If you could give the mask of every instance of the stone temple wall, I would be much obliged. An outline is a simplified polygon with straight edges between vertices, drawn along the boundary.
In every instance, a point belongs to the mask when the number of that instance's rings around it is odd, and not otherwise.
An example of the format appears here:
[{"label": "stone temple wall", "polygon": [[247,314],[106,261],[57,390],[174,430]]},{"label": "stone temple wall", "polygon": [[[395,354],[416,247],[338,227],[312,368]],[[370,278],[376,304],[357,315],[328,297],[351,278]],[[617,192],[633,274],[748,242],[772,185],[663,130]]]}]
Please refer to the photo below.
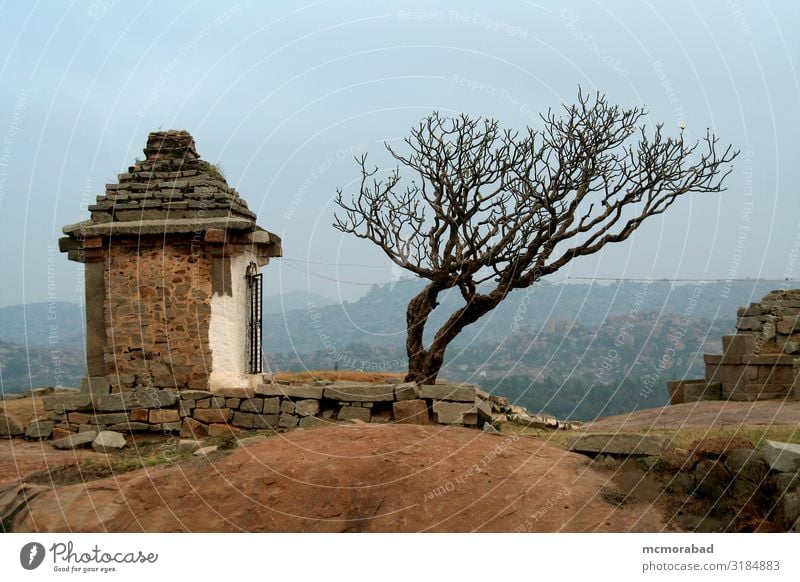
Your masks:
[{"label": "stone temple wall", "polygon": [[207,387],[211,360],[209,341],[209,322],[212,287],[212,259],[200,244],[192,245],[186,240],[156,239],[147,242],[132,240],[113,244],[108,248],[109,263],[105,273],[107,294],[105,299],[106,319],[106,343],[104,357],[113,391],[152,386],[182,389],[203,389]]},{"label": "stone temple wall", "polygon": [[707,400],[723,400],[746,401],[773,399],[800,400],[800,289],[772,291],[759,302],[739,309],[737,315],[737,331],[735,335],[722,337],[723,354],[704,354],[706,373],[704,379],[676,381],[668,384],[671,404]]}]

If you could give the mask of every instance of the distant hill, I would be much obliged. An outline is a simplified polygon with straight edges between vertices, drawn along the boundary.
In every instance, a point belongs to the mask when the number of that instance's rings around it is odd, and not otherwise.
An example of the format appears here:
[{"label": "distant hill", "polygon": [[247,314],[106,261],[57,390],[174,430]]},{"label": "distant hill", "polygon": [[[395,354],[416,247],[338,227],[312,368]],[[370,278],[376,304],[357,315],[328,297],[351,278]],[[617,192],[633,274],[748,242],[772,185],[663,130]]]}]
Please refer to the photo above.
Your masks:
[{"label": "distant hill", "polygon": [[70,347],[66,348],[29,345],[27,348],[21,345],[0,341],[0,387],[3,392],[19,393],[40,385],[78,387],[82,378],[85,374],[85,354],[82,348]]},{"label": "distant hill", "polygon": [[[676,285],[659,281],[573,284],[540,283],[529,289],[513,292],[496,310],[466,329],[448,351],[444,376],[450,379],[472,381],[491,388],[513,376],[525,383],[572,382],[616,385],[626,379],[654,385],[663,400],[666,379],[703,374],[699,353],[719,350],[720,336],[732,332],[736,309],[783,285],[781,281],[734,281],[717,283]],[[389,285],[377,286],[357,301],[331,305],[332,299],[313,293],[293,293],[265,297],[264,333],[265,350],[273,368],[286,371],[327,368],[399,371],[405,370],[405,310],[409,299],[421,288],[421,281],[403,280]],[[77,384],[83,369],[83,316],[79,305],[68,303],[42,303],[0,308],[0,368],[5,389],[26,389],[32,384],[53,383],[47,358],[55,351],[62,352],[70,364],[67,384]],[[459,293],[443,294],[439,307],[432,315],[430,333],[462,302]],[[656,368],[666,352],[666,343],[677,336],[680,346],[662,369]],[[588,419],[595,412],[582,408],[576,413]],[[33,378],[27,376],[29,356]],[[524,404],[535,410],[537,400]]]},{"label": "distant hill", "polygon": [[22,345],[37,346],[57,345],[64,346],[82,346],[84,342],[84,316],[79,305],[68,302],[43,302],[11,306],[0,308],[0,341],[10,342]]},{"label": "distant hill", "polygon": [[[610,318],[651,312],[708,321],[735,319],[737,308],[759,299],[769,291],[782,286],[781,281],[737,281],[675,285],[668,282],[629,282],[573,284],[540,283],[526,290],[513,291],[495,310],[464,330],[453,345],[471,344],[476,341],[497,343],[516,333],[535,333],[547,326],[569,326],[573,323],[588,326],[597,326]],[[269,354],[284,353],[309,354],[321,350],[331,352],[344,350],[350,344],[372,344],[378,346],[403,346],[405,339],[405,312],[409,299],[421,289],[422,283],[416,280],[404,280],[391,285],[377,286],[356,302],[325,306],[310,303],[301,309],[266,316],[264,322],[265,347]],[[463,304],[459,292],[451,292],[440,297],[440,305],[432,315],[428,331],[430,336],[449,314]]]},{"label": "distant hill", "polygon": [[319,307],[326,307],[332,305],[337,305],[337,301],[328,297],[312,292],[291,292],[277,295],[266,295],[263,300],[263,314],[281,314],[289,311],[305,309],[310,302]]}]

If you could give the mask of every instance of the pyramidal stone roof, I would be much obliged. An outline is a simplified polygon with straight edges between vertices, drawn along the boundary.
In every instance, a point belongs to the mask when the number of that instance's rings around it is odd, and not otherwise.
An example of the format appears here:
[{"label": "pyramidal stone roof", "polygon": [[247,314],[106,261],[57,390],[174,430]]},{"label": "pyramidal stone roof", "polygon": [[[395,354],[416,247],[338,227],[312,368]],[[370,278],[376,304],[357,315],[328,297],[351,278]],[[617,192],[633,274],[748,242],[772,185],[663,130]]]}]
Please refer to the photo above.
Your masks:
[{"label": "pyramidal stone roof", "polygon": [[217,167],[201,159],[196,150],[194,139],[187,131],[170,130],[150,133],[144,151],[145,159],[137,162],[118,177],[118,182],[107,184],[105,196],[97,196],[96,203],[87,207],[91,213],[91,220],[63,227],[65,234],[73,234],[79,231],[85,234],[188,232],[201,226],[239,230],[253,229],[262,230],[255,225],[256,216],[234,188],[230,187]]}]

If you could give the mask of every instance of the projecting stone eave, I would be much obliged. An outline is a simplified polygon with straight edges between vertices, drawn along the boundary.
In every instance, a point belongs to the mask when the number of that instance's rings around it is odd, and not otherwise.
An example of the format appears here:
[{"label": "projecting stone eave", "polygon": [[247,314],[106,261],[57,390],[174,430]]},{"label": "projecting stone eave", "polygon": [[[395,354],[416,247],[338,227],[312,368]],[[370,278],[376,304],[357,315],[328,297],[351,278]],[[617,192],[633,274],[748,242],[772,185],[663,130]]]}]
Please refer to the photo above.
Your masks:
[{"label": "projecting stone eave", "polygon": [[123,222],[99,222],[88,220],[65,226],[62,230],[67,236],[59,239],[59,250],[67,253],[70,260],[84,262],[99,258],[112,239],[118,241],[125,239],[143,240],[142,238],[192,235],[193,238],[202,235],[198,242],[219,246],[224,250],[233,251],[237,248],[248,247],[259,259],[260,266],[266,264],[269,258],[282,256],[281,237],[258,226],[253,220],[237,217],[210,217],[199,219],[157,219]]}]

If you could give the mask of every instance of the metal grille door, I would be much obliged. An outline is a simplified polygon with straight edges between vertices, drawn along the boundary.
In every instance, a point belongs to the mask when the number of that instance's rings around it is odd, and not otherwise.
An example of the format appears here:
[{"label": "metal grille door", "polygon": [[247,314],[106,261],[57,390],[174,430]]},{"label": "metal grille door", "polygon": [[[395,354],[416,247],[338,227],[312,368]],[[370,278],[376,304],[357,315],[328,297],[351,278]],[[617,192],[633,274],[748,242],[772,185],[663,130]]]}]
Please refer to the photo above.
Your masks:
[{"label": "metal grille door", "polygon": [[249,310],[248,315],[248,366],[250,374],[258,374],[262,373],[262,275],[254,263],[248,269],[247,277]]}]

